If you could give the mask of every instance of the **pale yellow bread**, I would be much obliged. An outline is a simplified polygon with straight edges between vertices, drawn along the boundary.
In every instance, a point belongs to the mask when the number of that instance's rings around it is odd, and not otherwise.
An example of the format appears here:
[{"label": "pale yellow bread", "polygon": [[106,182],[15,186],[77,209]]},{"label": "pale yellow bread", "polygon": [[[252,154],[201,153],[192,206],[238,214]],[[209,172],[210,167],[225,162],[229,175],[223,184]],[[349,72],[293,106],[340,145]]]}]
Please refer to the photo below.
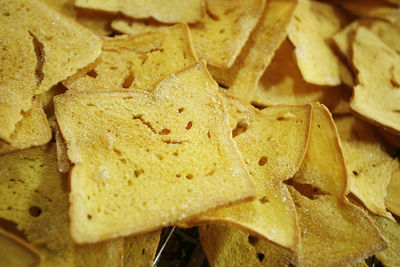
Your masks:
[{"label": "pale yellow bread", "polygon": [[39,251],[17,236],[0,228],[0,266],[15,267],[37,266],[40,262],[42,257]]},{"label": "pale yellow bread", "polygon": [[248,40],[251,33],[256,26],[262,15],[266,0],[238,0],[234,1],[220,0],[206,0],[207,15],[205,16],[204,21],[195,25],[191,26],[191,31],[193,38],[193,44],[196,52],[201,59],[205,59],[212,66],[223,68],[227,68],[231,66]]},{"label": "pale yellow bread", "polygon": [[124,90],[128,88],[150,89],[154,85],[168,75],[197,62],[197,58],[191,45],[189,30],[186,24],[179,24],[177,25],[158,29],[154,31],[133,36],[124,36],[104,39],[101,55],[96,61],[75,73],[62,83],[70,90],[79,91],[110,90]]},{"label": "pale yellow bread", "polygon": [[286,187],[281,182],[292,177],[297,171],[303,159],[307,147],[311,112],[311,105],[297,106],[274,106],[260,111],[246,103],[225,95],[223,100],[228,110],[233,137],[246,164],[256,183],[258,194],[257,200],[232,207],[217,210],[194,219],[188,223],[193,225],[209,223],[232,224],[263,238],[295,251],[299,249],[300,243],[300,238],[294,206]]},{"label": "pale yellow bread", "polygon": [[310,140],[305,158],[299,171],[287,184],[295,204],[301,233],[301,247],[299,259],[301,266],[336,266],[354,263],[366,258],[385,248],[388,245],[375,226],[362,210],[348,201],[344,195],[347,191],[347,174],[338,134],[334,123],[327,109],[319,104],[314,104],[311,122]]},{"label": "pale yellow bread", "polygon": [[124,237],[124,266],[152,267],[154,258],[156,253],[160,238],[161,231],[159,230],[157,231],[143,234],[132,236]]},{"label": "pale yellow bread", "polygon": [[0,120],[4,124],[0,129],[0,139],[10,142],[10,135],[14,132],[16,123],[22,119],[22,112],[26,112],[31,108],[32,98],[35,94],[40,94],[94,60],[100,53],[101,41],[89,31],[64,17],[36,0],[5,0],[0,2],[0,48],[0,67],[2,71],[0,75]]},{"label": "pale yellow bread", "polygon": [[342,85],[334,87],[320,86],[308,83],[304,80],[297,65],[294,53],[294,46],[286,39],[277,51],[272,61],[259,81],[254,95],[251,102],[259,106],[268,106],[285,104],[298,105],[319,101],[328,107],[331,112],[335,114],[342,114],[350,112],[348,101],[349,101],[352,93],[350,89]]},{"label": "pale yellow bread", "polygon": [[204,5],[203,0],[171,0],[167,1],[163,0],[155,0],[151,1],[141,0],[109,0],[105,1],[93,0],[75,0],[75,5],[76,7],[115,13],[121,12],[120,13],[128,17],[139,19],[153,18],[161,22],[168,23],[177,23],[181,22],[192,23],[198,22],[202,20],[204,15]]},{"label": "pale yellow bread", "polygon": [[387,188],[392,177],[392,173],[395,162],[388,153],[388,149],[382,141],[377,131],[369,124],[350,115],[335,118],[335,123],[337,127],[341,142],[346,165],[349,182],[349,189],[365,206],[370,211],[381,216],[384,216],[393,220],[393,218],[390,213],[386,211],[385,200],[387,193]]},{"label": "pale yellow bread", "polygon": [[399,18],[400,14],[400,10],[399,6],[395,4],[389,3],[389,1],[375,0],[350,0],[352,1],[344,0],[335,0],[334,2],[340,3],[341,6],[346,10],[358,16],[363,17],[368,17],[381,19],[386,20],[392,22],[396,22]]},{"label": "pale yellow bread", "polygon": [[23,232],[29,242],[43,254],[44,259],[40,266],[95,266],[101,263],[102,266],[119,266],[122,260],[122,249],[123,243],[122,239],[91,245],[75,245],[70,237],[67,212],[68,208],[67,177],[59,174],[57,170],[55,143],[47,145],[2,155],[0,161],[0,218],[15,222],[19,230]]},{"label": "pale yellow bread", "polygon": [[400,216],[400,193],[399,195],[400,189],[400,167],[399,158],[396,158],[395,161],[393,168],[390,182],[387,188],[387,195],[385,199],[385,202],[387,209],[397,216]]},{"label": "pale yellow bread", "polygon": [[199,227],[199,236],[202,247],[209,263],[212,267],[233,266],[231,267],[250,266],[263,266],[286,267],[294,266],[296,262],[296,254],[292,251],[286,248],[281,247],[269,241],[259,238],[234,227],[227,225],[218,225],[210,224]]},{"label": "pale yellow bread", "polygon": [[292,18],[298,0],[269,0],[267,3],[264,11],[256,27],[249,37],[249,39],[234,62],[229,68],[225,68],[213,65],[209,67],[211,73],[216,81],[228,89],[228,93],[246,101],[251,101],[259,80],[274,56],[275,52],[280,46],[282,42],[287,36],[287,28]]},{"label": "pale yellow bread", "polygon": [[340,60],[334,53],[328,44],[327,40],[347,23],[347,19],[344,13],[338,8],[325,3],[309,0],[300,0],[291,24],[288,29],[288,34],[290,41],[294,44],[296,57],[299,68],[305,81],[313,84],[335,86],[341,84],[340,69]]},{"label": "pale yellow bread", "polygon": [[35,146],[46,144],[50,141],[52,136],[48,121],[46,115],[43,110],[40,97],[38,96],[33,99],[32,106],[30,110],[23,113],[23,118],[17,123],[14,131],[10,137],[10,142],[8,143],[4,142],[0,140],[0,154],[2,154]]},{"label": "pale yellow bread", "polygon": [[376,216],[373,216],[372,219],[382,233],[388,241],[389,244],[387,249],[380,252],[374,256],[386,267],[395,267],[400,265],[400,224],[387,219]]},{"label": "pale yellow bread", "polygon": [[68,156],[74,166],[70,172],[71,182],[70,204],[71,232],[74,241],[78,243],[96,242],[114,237],[152,231],[162,227],[180,222],[214,209],[254,199],[256,194],[255,186],[250,175],[232,138],[226,110],[218,92],[218,87],[206,70],[205,63],[200,62],[167,77],[150,92],[139,90],[130,90],[106,92],[71,93],[54,97],[56,116],[61,132],[66,141]]},{"label": "pale yellow bread", "polygon": [[354,89],[353,97],[350,103],[351,110],[369,121],[395,133],[400,133],[400,111],[399,107],[400,99],[400,55],[390,48],[370,31],[363,27],[359,27],[355,35],[352,48],[353,52],[352,62],[358,73],[357,76],[358,84]]}]

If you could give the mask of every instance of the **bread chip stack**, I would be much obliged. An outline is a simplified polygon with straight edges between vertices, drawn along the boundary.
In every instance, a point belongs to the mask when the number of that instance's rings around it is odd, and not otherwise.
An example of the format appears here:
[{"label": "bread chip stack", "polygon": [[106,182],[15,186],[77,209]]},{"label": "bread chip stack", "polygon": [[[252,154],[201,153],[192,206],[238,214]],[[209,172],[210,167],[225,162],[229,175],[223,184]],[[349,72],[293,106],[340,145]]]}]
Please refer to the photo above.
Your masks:
[{"label": "bread chip stack", "polygon": [[[154,266],[162,228],[171,226],[198,229],[198,242],[210,266],[365,266],[373,261],[387,267],[400,265],[400,161],[400,2],[396,0],[349,1],[341,0],[262,0],[240,1],[218,0],[158,1],[126,0],[122,1],[66,0],[3,0],[0,6],[0,266]],[[170,264],[195,264],[179,258]]]}]

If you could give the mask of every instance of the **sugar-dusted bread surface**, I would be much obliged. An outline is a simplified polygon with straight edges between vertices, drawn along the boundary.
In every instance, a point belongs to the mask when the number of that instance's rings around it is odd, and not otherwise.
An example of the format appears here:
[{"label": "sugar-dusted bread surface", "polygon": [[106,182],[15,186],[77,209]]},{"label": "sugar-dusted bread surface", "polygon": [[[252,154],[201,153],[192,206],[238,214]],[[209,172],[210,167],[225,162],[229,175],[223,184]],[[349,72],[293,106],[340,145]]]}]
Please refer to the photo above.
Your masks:
[{"label": "sugar-dusted bread surface", "polygon": [[104,266],[119,266],[122,262],[123,239],[119,239],[91,245],[75,245],[70,237],[67,212],[68,208],[67,177],[59,174],[57,169],[55,144],[49,144],[0,156],[0,218],[16,223],[19,231],[23,232],[29,242],[39,250],[45,256],[41,266],[95,266],[100,264]]},{"label": "sugar-dusted bread surface", "polygon": [[161,80],[171,73],[176,72],[183,68],[196,63],[197,59],[192,47],[188,26],[184,24],[178,24],[173,26],[160,28],[153,31],[132,36],[122,36],[111,38],[104,38],[101,55],[98,59],[68,78],[63,83],[69,90],[80,91],[105,90],[114,90],[131,88],[148,89],[152,87]]},{"label": "sugar-dusted bread surface", "polygon": [[300,233],[298,227],[294,204],[287,189],[281,182],[290,178],[298,171],[305,154],[308,142],[311,113],[311,105],[297,106],[276,106],[267,108],[261,111],[246,103],[229,96],[225,95],[224,100],[228,110],[233,137],[236,142],[246,164],[256,183],[258,194],[257,200],[236,206],[214,211],[194,219],[191,224],[217,223],[224,224],[233,224],[264,238],[295,251],[300,245]]},{"label": "sugar-dusted bread surface", "polygon": [[22,119],[21,111],[26,112],[30,109],[33,95],[41,93],[93,61],[101,52],[101,42],[99,38],[83,27],[64,17],[36,0],[5,0],[0,2],[0,67],[2,71],[0,75],[0,120],[5,124],[0,129],[0,139],[8,141],[15,128],[15,124]]},{"label": "sugar-dusted bread surface", "polygon": [[124,266],[128,266],[149,267],[153,266],[153,262],[157,249],[160,239],[161,229],[156,231],[138,235],[132,236],[124,237]]},{"label": "sugar-dusted bread surface", "polygon": [[119,236],[151,231],[182,221],[216,208],[254,199],[256,193],[253,181],[232,138],[226,110],[218,92],[218,87],[207,71],[202,61],[167,77],[150,92],[137,90],[129,91],[74,93],[56,96],[54,100],[57,120],[68,149],[68,157],[74,165],[70,173],[71,181],[70,205],[71,233],[74,240],[79,243],[93,242]]}]

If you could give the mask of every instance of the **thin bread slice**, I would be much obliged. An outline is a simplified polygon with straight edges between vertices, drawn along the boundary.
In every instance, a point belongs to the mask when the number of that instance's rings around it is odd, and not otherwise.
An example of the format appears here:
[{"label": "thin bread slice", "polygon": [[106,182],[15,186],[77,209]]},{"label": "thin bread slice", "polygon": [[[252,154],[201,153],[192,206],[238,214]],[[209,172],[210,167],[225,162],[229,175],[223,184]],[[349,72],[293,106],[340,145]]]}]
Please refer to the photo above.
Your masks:
[{"label": "thin bread slice", "polygon": [[390,213],[386,211],[385,200],[387,193],[387,188],[392,176],[392,172],[395,162],[388,153],[388,149],[382,141],[377,131],[369,124],[350,115],[336,118],[335,123],[337,127],[341,142],[347,169],[349,182],[349,189],[365,206],[369,210],[374,213],[388,218],[394,220]]},{"label": "thin bread slice", "polygon": [[305,81],[312,84],[321,85],[337,86],[341,83],[340,70],[339,66],[340,62],[338,57],[334,53],[327,42],[328,39],[345,25],[347,21],[346,17],[340,9],[325,3],[309,0],[299,0],[298,6],[295,12],[294,18],[288,30],[288,35],[290,40],[296,48],[295,52],[298,65],[303,77]]},{"label": "thin bread slice", "polygon": [[216,267],[230,266],[234,267],[247,266],[261,266],[288,267],[296,265],[296,253],[288,249],[275,244],[271,242],[252,235],[244,231],[228,225],[218,225],[211,224],[199,227],[199,236],[202,247],[211,266]]},{"label": "thin bread slice", "polygon": [[81,246],[74,244],[70,237],[67,212],[68,208],[67,177],[59,174],[57,170],[55,143],[46,145],[2,155],[0,161],[0,170],[1,174],[0,181],[0,218],[15,222],[19,230],[25,234],[28,241],[42,253],[44,258],[41,266],[95,266],[99,263],[103,266],[119,266],[122,260],[122,249],[123,243],[122,238],[98,244]]},{"label": "thin bread slice", "polygon": [[294,105],[301,105],[313,102],[318,101],[327,106],[332,113],[337,114],[350,113],[349,102],[352,93],[351,89],[341,86],[332,87],[320,86],[308,83],[304,80],[298,67],[294,53],[294,47],[287,38],[277,51],[271,63],[259,81],[252,102],[258,106],[268,106],[285,104]]},{"label": "thin bread slice", "polygon": [[32,106],[30,110],[23,113],[23,119],[19,121],[16,125],[15,130],[10,137],[10,142],[6,143],[0,140],[0,154],[2,154],[10,152],[27,148],[34,146],[43,145],[49,142],[52,136],[47,117],[43,110],[40,96],[36,96],[33,100]]},{"label": "thin bread slice", "polygon": [[311,122],[310,140],[305,158],[299,171],[288,183],[288,188],[293,198],[298,216],[300,229],[302,233],[302,244],[299,259],[301,266],[334,266],[354,263],[366,258],[383,249],[388,245],[366,213],[356,206],[350,203],[345,197],[347,190],[347,172],[338,134],[332,118],[327,109],[319,104],[314,104]]},{"label": "thin bread slice", "polygon": [[62,83],[70,90],[79,91],[108,90],[123,90],[131,88],[149,89],[168,75],[197,62],[197,58],[191,45],[191,41],[188,27],[184,24],[178,24],[174,26],[161,28],[151,32],[133,36],[124,36],[104,39],[101,55],[96,61],[75,73]]},{"label": "thin bread slice", "polygon": [[389,21],[393,23],[397,21],[400,15],[400,9],[398,4],[389,3],[389,1],[375,0],[353,0],[349,1],[341,0],[335,0],[334,2],[340,3],[341,6],[346,10],[358,16],[363,17],[368,17],[381,19]]},{"label": "thin bread slice", "polygon": [[256,89],[259,80],[267,67],[270,63],[276,51],[287,36],[287,28],[292,18],[297,2],[296,0],[272,0],[267,2],[265,9],[256,27],[250,36],[246,44],[243,48],[233,64],[228,68],[210,64],[209,70],[217,82],[228,88],[228,93],[246,101],[250,101]]},{"label": "thin bread slice", "polygon": [[352,111],[369,121],[397,134],[400,134],[400,111],[399,107],[400,99],[400,90],[398,90],[400,86],[400,55],[390,48],[382,41],[370,31],[364,27],[359,27],[355,35],[352,48],[353,54],[352,60],[354,66],[358,73],[357,77],[358,81],[358,85],[354,89],[354,93],[350,105]]},{"label": "thin bread slice", "polygon": [[385,203],[388,210],[389,210],[394,214],[398,216],[400,216],[400,193],[399,195],[400,189],[400,165],[399,158],[395,158],[395,163],[393,168],[390,182],[387,188],[387,195],[385,199]]},{"label": "thin bread slice", "polygon": [[120,12],[126,16],[139,19],[153,18],[161,22],[168,23],[178,23],[182,22],[191,23],[195,23],[201,21],[204,15],[204,5],[203,0],[172,0],[168,1],[162,0],[155,0],[151,1],[141,0],[110,0],[106,1],[90,0],[75,0],[75,6],[81,8],[96,10],[114,13]]},{"label": "thin bread slice", "polygon": [[161,230],[157,230],[157,231],[139,235],[133,236],[124,237],[124,266],[129,266],[152,267],[154,258],[156,253],[160,238]]},{"label": "thin bread slice", "polygon": [[235,1],[219,0],[208,0],[206,5],[207,13],[203,22],[196,25],[191,26],[191,31],[193,38],[193,44],[196,52],[201,59],[205,59],[209,65],[222,68],[227,68],[231,66],[248,40],[251,33],[256,26],[262,15],[266,0],[239,0]]},{"label": "thin bread slice", "polygon": [[294,206],[290,198],[290,194],[281,182],[290,178],[296,173],[304,157],[308,142],[311,109],[311,105],[297,106],[274,106],[260,111],[250,105],[225,95],[224,99],[228,110],[233,137],[256,183],[258,194],[257,200],[232,207],[217,210],[194,219],[190,224],[221,223],[235,225],[258,236],[295,251],[299,249],[300,243],[300,238]]},{"label": "thin bread slice", "polygon": [[37,266],[40,262],[42,257],[39,251],[17,236],[0,228],[0,266],[16,267],[27,266]]},{"label": "thin bread slice", "polygon": [[389,245],[387,249],[377,253],[375,257],[386,267],[392,267],[399,266],[400,262],[400,224],[387,219],[376,216],[373,216],[372,219],[382,233],[388,241]]},{"label": "thin bread slice", "polygon": [[100,53],[101,41],[88,30],[49,8],[45,5],[35,0],[5,0],[0,2],[0,49],[0,67],[2,71],[0,75],[0,120],[5,124],[0,129],[0,139],[11,142],[10,135],[14,132],[16,123],[22,119],[21,112],[26,112],[31,108],[32,98],[35,94],[40,94],[94,60]]},{"label": "thin bread slice", "polygon": [[218,86],[212,79],[202,61],[167,77],[150,92],[142,90],[103,92],[71,93],[55,97],[55,108],[58,124],[67,144],[69,158],[74,165],[70,173],[71,181],[70,205],[71,233],[74,241],[79,243],[94,242],[120,236],[152,231],[193,217],[217,208],[254,199],[256,193],[254,184],[232,139],[225,108],[217,90]]}]

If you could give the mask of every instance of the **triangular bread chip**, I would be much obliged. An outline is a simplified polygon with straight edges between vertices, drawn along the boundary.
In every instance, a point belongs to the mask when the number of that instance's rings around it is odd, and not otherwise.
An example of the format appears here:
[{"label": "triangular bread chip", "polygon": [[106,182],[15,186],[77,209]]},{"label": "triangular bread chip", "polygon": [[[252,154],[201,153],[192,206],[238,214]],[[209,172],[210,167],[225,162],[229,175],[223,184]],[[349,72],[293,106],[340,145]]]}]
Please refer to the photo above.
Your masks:
[{"label": "triangular bread chip", "polygon": [[0,266],[14,267],[31,266],[37,266],[41,260],[41,256],[40,252],[33,247],[17,236],[4,230],[0,228]]},{"label": "triangular bread chip", "polygon": [[206,255],[207,259],[211,266],[215,267],[232,266],[261,266],[288,267],[293,266],[296,262],[296,254],[292,251],[286,248],[281,247],[273,243],[249,234],[232,226],[224,225],[216,225],[211,224],[199,227],[199,236],[201,244]]},{"label": "triangular bread chip", "polygon": [[348,102],[351,96],[352,91],[344,86],[331,87],[314,85],[306,82],[303,78],[299,69],[295,58],[293,45],[286,39],[277,51],[271,63],[259,81],[252,102],[258,106],[267,106],[284,104],[299,105],[319,101],[328,107],[332,113],[338,114],[349,113],[350,110]]},{"label": "triangular bread chip", "polygon": [[161,231],[160,230],[148,233],[134,236],[124,237],[124,266],[153,266],[153,261],[156,253],[160,238]]},{"label": "triangular bread chip", "polygon": [[52,136],[48,121],[46,115],[43,110],[41,102],[41,98],[38,96],[33,99],[32,106],[30,110],[23,113],[23,118],[15,125],[15,130],[10,137],[10,141],[8,144],[0,140],[0,154],[2,154],[35,146],[46,144],[50,141]]},{"label": "triangular bread chip", "polygon": [[193,44],[196,52],[200,58],[204,59],[211,65],[216,67],[225,68],[231,67],[241,50],[248,40],[251,33],[256,26],[262,15],[266,0],[239,0],[235,1],[219,0],[207,1],[207,15],[202,23],[191,27],[191,31],[193,38]]},{"label": "triangular bread chip", "polygon": [[346,23],[347,19],[341,10],[328,4],[310,0],[300,0],[296,9],[294,18],[288,30],[288,35],[290,40],[296,48],[295,52],[298,65],[304,80],[311,84],[335,86],[341,84],[340,69],[339,67],[340,63],[339,59],[334,53],[326,40],[343,27]]},{"label": "triangular bread chip", "polygon": [[71,93],[54,97],[57,121],[68,148],[68,156],[74,165],[71,171],[70,215],[72,237],[77,243],[94,242],[118,236],[146,232],[189,219],[216,208],[254,199],[256,193],[254,184],[243,162],[229,130],[227,114],[217,90],[217,85],[206,70],[205,63],[200,62],[167,77],[150,92],[140,90],[104,92]]},{"label": "triangular bread chip", "polygon": [[258,24],[250,36],[247,42],[233,64],[229,68],[225,68],[211,64],[209,68],[211,73],[217,82],[228,88],[228,93],[246,101],[250,101],[255,91],[258,82],[265,70],[270,63],[275,53],[287,35],[287,28],[292,18],[297,1],[295,0],[269,0],[267,4]]},{"label": "triangular bread chip", "polygon": [[80,246],[73,243],[70,237],[67,212],[68,208],[67,177],[60,175],[57,170],[56,155],[56,149],[54,143],[49,145],[37,147],[4,155],[0,158],[0,191],[0,218],[15,222],[20,230],[26,235],[28,241],[32,243],[44,256],[43,266],[58,266],[62,265],[77,266],[95,266],[100,263],[104,266],[118,266],[122,259],[122,239],[118,239],[108,242],[91,245]]},{"label": "triangular bread chip", "polygon": [[388,248],[376,254],[375,257],[386,267],[395,267],[400,265],[400,224],[390,220],[381,217],[373,216],[372,219],[375,223],[379,229],[388,241]]},{"label": "triangular bread chip", "polygon": [[154,0],[150,1],[142,0],[109,0],[105,1],[91,0],[76,0],[75,5],[76,7],[102,11],[106,12],[117,13],[119,12],[126,16],[139,19],[153,18],[161,22],[168,23],[178,23],[180,22],[193,23],[201,21],[204,15],[204,5],[203,0],[172,0],[168,1],[162,0]]},{"label": "triangular bread chip", "polygon": [[395,158],[395,163],[393,168],[390,182],[387,188],[387,195],[385,199],[385,202],[387,209],[398,216],[400,216],[400,193],[399,195],[400,189],[400,167],[399,158]]},{"label": "triangular bread chip", "polygon": [[10,136],[14,131],[16,123],[22,119],[21,112],[26,112],[31,108],[32,98],[35,94],[40,94],[94,60],[100,53],[101,41],[88,30],[69,20],[36,0],[5,0],[0,2],[0,67],[2,71],[0,75],[0,120],[4,124],[0,129],[0,139],[11,142]]},{"label": "triangular bread chip", "polygon": [[399,105],[400,101],[400,55],[390,48],[371,32],[364,27],[359,27],[354,38],[353,47],[353,64],[358,73],[357,77],[358,81],[358,85],[354,89],[353,97],[349,105],[353,111],[371,122],[396,133],[400,133],[400,109]]},{"label": "triangular bread chip", "polygon": [[170,27],[157,29],[157,30],[139,35],[131,36],[124,36],[105,39],[102,48],[102,53],[97,60],[71,76],[63,83],[69,90],[80,91],[107,90],[124,90],[128,88],[133,88],[148,89],[168,75],[185,67],[197,63],[197,58],[192,49],[188,27],[184,24],[180,24]]},{"label": "triangular bread chip", "polygon": [[347,191],[347,175],[344,158],[342,154],[338,134],[332,118],[326,108],[319,104],[314,104],[311,122],[310,140],[306,155],[299,172],[289,181],[288,186],[296,206],[302,238],[301,254],[299,261],[302,266],[334,266],[348,264],[364,259],[385,248],[387,244],[367,215],[359,208],[349,202],[344,195]]},{"label": "triangular bread chip", "polygon": [[232,207],[217,210],[194,219],[191,224],[212,223],[229,223],[240,227],[256,235],[269,240],[294,251],[298,250],[300,237],[297,224],[294,206],[290,199],[289,193],[286,188],[281,182],[290,178],[296,173],[303,159],[307,146],[311,112],[311,105],[299,106],[274,106],[260,111],[250,105],[225,95],[224,100],[228,110],[233,137],[256,183],[258,194],[257,200]]},{"label": "triangular bread chip", "polygon": [[350,0],[352,1],[344,0],[336,0],[333,2],[338,2],[343,8],[352,13],[361,17],[368,17],[381,19],[386,20],[391,22],[395,22],[399,19],[400,15],[400,9],[398,5],[387,2],[389,1],[375,0]]},{"label": "triangular bread chip", "polygon": [[347,169],[349,180],[349,190],[373,213],[392,219],[394,218],[386,211],[385,200],[388,185],[391,179],[394,161],[388,153],[386,148],[375,129],[370,125],[349,115],[336,118],[335,120],[340,138]]}]

